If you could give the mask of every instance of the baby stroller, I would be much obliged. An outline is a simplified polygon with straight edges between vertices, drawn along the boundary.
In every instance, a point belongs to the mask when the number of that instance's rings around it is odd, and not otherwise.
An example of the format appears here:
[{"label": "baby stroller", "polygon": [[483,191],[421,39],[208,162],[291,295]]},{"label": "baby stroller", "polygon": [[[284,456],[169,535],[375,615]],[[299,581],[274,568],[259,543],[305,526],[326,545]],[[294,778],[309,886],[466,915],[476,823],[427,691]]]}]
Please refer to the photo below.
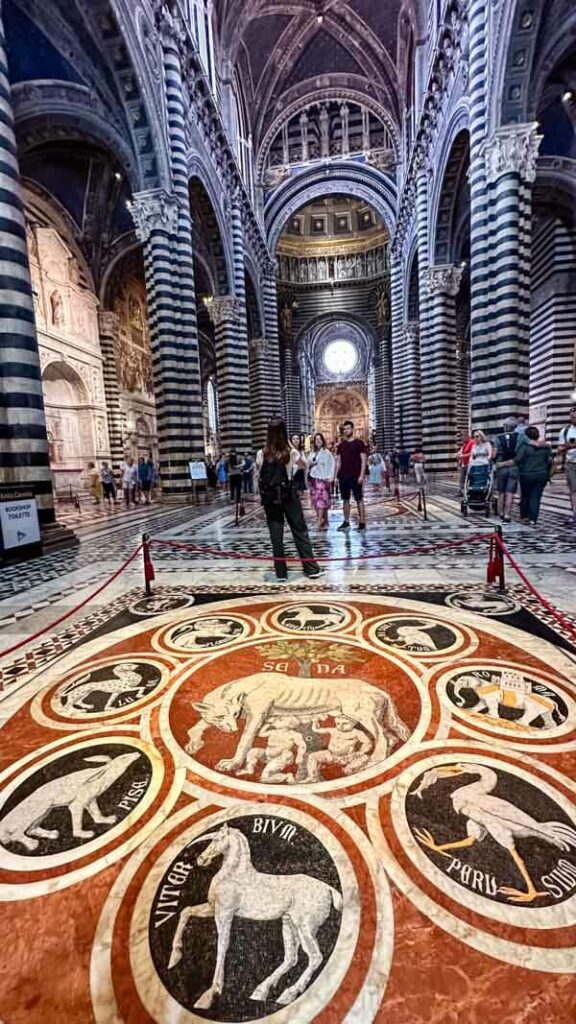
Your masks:
[{"label": "baby stroller", "polygon": [[494,474],[492,464],[481,464],[479,465],[470,465],[467,470],[465,481],[464,492],[461,502],[461,511],[464,516],[468,516],[468,511],[484,513],[486,517],[490,516]]}]

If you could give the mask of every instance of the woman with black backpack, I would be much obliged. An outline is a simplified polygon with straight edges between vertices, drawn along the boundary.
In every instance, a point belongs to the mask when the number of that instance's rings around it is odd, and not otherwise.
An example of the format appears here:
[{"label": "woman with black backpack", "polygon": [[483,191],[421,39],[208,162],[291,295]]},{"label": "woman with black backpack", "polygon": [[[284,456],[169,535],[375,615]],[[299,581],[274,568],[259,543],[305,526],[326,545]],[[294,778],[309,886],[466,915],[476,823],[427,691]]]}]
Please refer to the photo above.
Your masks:
[{"label": "woman with black backpack", "polygon": [[310,579],[316,579],[326,574],[315,560],[298,493],[293,481],[295,472],[306,467],[306,457],[289,443],[285,422],[279,418],[269,422],[265,447],[258,453],[257,464],[260,472],[259,490],[267,521],[273,552],[276,579],[280,582],[287,581],[287,569],[283,539],[284,521],[288,523],[299,555],[302,561],[304,574]]}]

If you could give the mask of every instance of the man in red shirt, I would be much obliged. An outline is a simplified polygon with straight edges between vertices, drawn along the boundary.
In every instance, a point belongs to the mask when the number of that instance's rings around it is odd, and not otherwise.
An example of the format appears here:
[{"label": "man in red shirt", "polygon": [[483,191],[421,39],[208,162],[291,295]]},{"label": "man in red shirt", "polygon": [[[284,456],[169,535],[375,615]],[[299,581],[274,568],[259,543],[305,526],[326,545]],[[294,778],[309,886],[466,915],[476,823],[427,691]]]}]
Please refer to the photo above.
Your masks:
[{"label": "man in red shirt", "polygon": [[358,528],[363,531],[366,527],[366,518],[365,505],[363,499],[363,483],[366,475],[367,457],[367,449],[365,444],[360,438],[354,438],[354,425],[352,421],[345,421],[342,426],[342,440],[337,447],[336,470],[335,474],[338,479],[343,505],[344,519],[338,530],[346,530],[350,528],[350,498],[352,493],[357,504],[359,520]]}]

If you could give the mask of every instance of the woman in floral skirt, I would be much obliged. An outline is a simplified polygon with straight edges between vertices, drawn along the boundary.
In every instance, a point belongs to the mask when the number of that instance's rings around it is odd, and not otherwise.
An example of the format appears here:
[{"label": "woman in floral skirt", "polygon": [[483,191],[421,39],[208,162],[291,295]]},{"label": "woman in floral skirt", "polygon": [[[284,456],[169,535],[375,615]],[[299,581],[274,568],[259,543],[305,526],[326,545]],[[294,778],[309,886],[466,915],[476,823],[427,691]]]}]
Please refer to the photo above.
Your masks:
[{"label": "woman in floral skirt", "polygon": [[319,528],[328,528],[328,511],[331,506],[331,492],[335,469],[335,458],[327,447],[323,434],[318,432],[313,437],[313,449],[308,458],[308,478],[311,500],[317,516],[317,524]]}]

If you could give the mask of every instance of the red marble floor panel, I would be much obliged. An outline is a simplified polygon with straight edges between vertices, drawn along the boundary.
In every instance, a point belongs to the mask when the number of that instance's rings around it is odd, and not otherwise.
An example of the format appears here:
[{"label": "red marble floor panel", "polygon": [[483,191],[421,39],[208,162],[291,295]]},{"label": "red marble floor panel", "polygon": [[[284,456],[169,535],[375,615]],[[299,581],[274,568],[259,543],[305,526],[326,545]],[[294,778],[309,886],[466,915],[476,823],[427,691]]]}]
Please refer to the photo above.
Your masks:
[{"label": "red marble floor panel", "polygon": [[5,952],[0,969],[0,1017],[7,1024],[193,1024],[200,1021],[341,1024],[485,1024],[569,1024],[576,1004],[576,683],[573,659],[556,645],[471,610],[361,594],[306,594],[251,597],[171,610],[87,643],[1,702],[0,941]]}]

